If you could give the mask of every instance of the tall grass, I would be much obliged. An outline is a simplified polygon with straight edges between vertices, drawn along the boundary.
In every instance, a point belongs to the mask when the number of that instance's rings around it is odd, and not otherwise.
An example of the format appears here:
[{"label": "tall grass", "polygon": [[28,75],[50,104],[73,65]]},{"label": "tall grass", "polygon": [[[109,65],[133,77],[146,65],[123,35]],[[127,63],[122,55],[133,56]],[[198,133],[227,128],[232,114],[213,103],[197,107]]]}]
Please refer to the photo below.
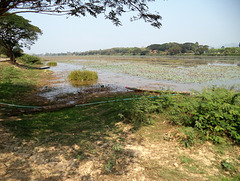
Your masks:
[{"label": "tall grass", "polygon": [[57,66],[57,62],[49,62],[48,61],[47,66]]},{"label": "tall grass", "polygon": [[76,70],[72,71],[68,76],[68,79],[71,81],[82,81],[80,82],[86,81],[90,81],[97,80],[98,78],[97,72],[85,70]]}]

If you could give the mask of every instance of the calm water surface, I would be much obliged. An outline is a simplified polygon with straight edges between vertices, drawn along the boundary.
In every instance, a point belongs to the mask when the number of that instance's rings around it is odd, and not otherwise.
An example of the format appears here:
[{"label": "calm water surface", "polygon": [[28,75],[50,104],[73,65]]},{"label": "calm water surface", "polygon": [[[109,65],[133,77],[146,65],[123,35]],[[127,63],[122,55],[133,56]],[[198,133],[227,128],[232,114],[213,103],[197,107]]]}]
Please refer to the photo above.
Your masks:
[{"label": "calm water surface", "polygon": [[[129,64],[132,62],[120,62],[103,61],[81,60],[77,60],[66,63],[58,62],[58,65],[55,67],[51,67],[50,70],[54,72],[59,78],[59,83],[55,83],[53,89],[42,94],[41,96],[53,99],[60,94],[73,93],[83,92],[93,88],[98,88],[102,86],[109,87],[111,92],[120,92],[129,91],[124,87],[133,87],[151,90],[156,90],[167,89],[179,91],[188,91],[197,90],[199,91],[205,87],[215,85],[220,86],[225,85],[223,86],[230,87],[236,85],[240,85],[240,79],[224,80],[219,80],[209,83],[178,83],[173,81],[149,79],[145,77],[141,76],[135,76],[123,73],[115,72],[108,69],[96,68],[92,65],[98,64],[112,66],[110,65],[119,66]],[[74,87],[68,82],[67,77],[70,72],[74,70],[84,70],[82,69],[92,70],[97,72],[99,77],[97,83],[90,86]],[[237,63],[224,63],[214,62],[208,63],[206,62],[207,65],[214,66],[220,66],[227,67],[232,66],[237,67]],[[182,67],[179,68],[184,68],[184,66]]]}]

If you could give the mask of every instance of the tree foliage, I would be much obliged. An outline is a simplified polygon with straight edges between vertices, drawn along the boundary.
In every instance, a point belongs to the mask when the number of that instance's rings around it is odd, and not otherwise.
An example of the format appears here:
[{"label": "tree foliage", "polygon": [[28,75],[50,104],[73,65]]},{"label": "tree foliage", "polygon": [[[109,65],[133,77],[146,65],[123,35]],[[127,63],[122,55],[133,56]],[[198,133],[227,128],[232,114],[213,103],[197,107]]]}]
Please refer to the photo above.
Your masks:
[{"label": "tree foliage", "polygon": [[176,55],[180,53],[181,53],[182,49],[182,48],[178,46],[174,46],[170,48],[169,47],[168,51],[170,55]]},{"label": "tree foliage", "polygon": [[12,62],[12,63],[16,63],[15,56],[16,56],[15,51],[15,50],[19,50],[21,47],[25,47],[30,48],[31,45],[38,39],[38,35],[42,34],[41,30],[38,27],[31,25],[29,20],[27,20],[20,16],[13,14],[14,15],[7,14],[9,15],[0,17],[0,46],[4,47],[6,53],[10,58]]},{"label": "tree foliage", "polygon": [[105,18],[110,20],[116,25],[121,25],[119,18],[123,13],[132,12],[138,13],[130,19],[135,20],[142,19],[146,22],[150,23],[153,26],[159,28],[161,27],[161,22],[160,24],[161,16],[157,12],[153,14],[149,12],[149,8],[147,3],[155,1],[155,0],[104,0],[99,1],[99,0],[48,0],[0,0],[0,16],[3,16],[6,12],[10,12],[15,14],[18,13],[28,12],[37,13],[56,15],[66,15],[81,16],[85,16],[89,14],[94,17],[96,17],[101,14],[104,14]]},{"label": "tree foliage", "polygon": [[165,54],[171,55],[175,55],[188,53],[193,54],[199,55],[208,52],[208,46],[206,45],[200,45],[197,43],[191,43],[189,42],[181,44],[180,43],[170,42],[171,43],[157,44],[152,44],[148,46],[145,48],[132,47],[126,48],[115,48],[99,50],[94,50],[83,52],[75,52],[72,54],[77,55],[167,55]]},{"label": "tree foliage", "polygon": [[240,56],[240,47],[228,47],[224,48],[216,49],[212,48],[210,49],[208,54],[212,56]]},{"label": "tree foliage", "polygon": [[210,47],[210,50],[208,45],[200,45],[196,43],[187,42],[182,44],[178,43],[172,43],[156,44],[152,44],[144,48],[144,47],[140,48],[136,47],[123,47],[107,49],[95,50],[91,50],[83,52],[79,52],[55,53],[46,53],[45,56],[69,56],[73,55],[77,56],[98,55],[117,55],[119,56],[124,55],[128,56],[137,55],[142,55],[140,56],[149,55],[153,56],[164,55],[188,55],[193,56],[191,55],[212,56],[240,56],[240,48],[238,47],[230,47],[217,49],[211,48]]},{"label": "tree foliage", "polygon": [[182,44],[173,42],[169,43],[159,44],[153,44],[148,46],[147,48],[153,51],[154,50],[161,52],[167,52],[171,55],[175,55],[181,53],[193,53],[197,55],[200,55],[204,53],[208,52],[208,50],[209,46],[205,45],[199,45],[199,43],[198,42],[194,43],[188,42]]}]

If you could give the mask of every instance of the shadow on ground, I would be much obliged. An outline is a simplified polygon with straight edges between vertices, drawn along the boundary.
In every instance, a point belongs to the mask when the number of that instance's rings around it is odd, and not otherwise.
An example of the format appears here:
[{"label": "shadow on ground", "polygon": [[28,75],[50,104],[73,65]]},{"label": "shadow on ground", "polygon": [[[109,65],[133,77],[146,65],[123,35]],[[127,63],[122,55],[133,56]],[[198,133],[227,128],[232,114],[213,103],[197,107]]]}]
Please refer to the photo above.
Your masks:
[{"label": "shadow on ground", "polygon": [[121,112],[122,104],[110,103],[105,104],[79,108],[71,108],[53,112],[24,115],[15,117],[8,117],[4,116],[0,117],[1,135],[0,153],[1,157],[0,174],[2,180],[16,179],[25,180],[66,180],[66,178],[79,178],[89,180],[94,176],[95,179],[110,173],[116,175],[127,174],[128,171],[127,166],[134,162],[136,156],[134,152],[124,149],[126,138],[131,132],[131,127],[130,125],[119,122],[118,112]]}]

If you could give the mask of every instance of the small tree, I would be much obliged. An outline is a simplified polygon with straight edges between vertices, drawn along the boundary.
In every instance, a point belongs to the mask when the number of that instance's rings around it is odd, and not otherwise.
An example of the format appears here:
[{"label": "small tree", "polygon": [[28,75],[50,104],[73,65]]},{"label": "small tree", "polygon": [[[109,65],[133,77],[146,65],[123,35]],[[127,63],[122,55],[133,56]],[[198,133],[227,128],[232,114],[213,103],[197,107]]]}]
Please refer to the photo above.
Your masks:
[{"label": "small tree", "polygon": [[30,21],[20,16],[14,14],[10,15],[6,16],[0,17],[0,45],[6,50],[7,54],[10,58],[11,62],[14,64],[16,63],[14,50],[23,47],[31,48],[29,47],[34,44],[34,40],[35,42],[38,38],[38,35],[42,34],[41,30],[37,27],[30,24]]}]

